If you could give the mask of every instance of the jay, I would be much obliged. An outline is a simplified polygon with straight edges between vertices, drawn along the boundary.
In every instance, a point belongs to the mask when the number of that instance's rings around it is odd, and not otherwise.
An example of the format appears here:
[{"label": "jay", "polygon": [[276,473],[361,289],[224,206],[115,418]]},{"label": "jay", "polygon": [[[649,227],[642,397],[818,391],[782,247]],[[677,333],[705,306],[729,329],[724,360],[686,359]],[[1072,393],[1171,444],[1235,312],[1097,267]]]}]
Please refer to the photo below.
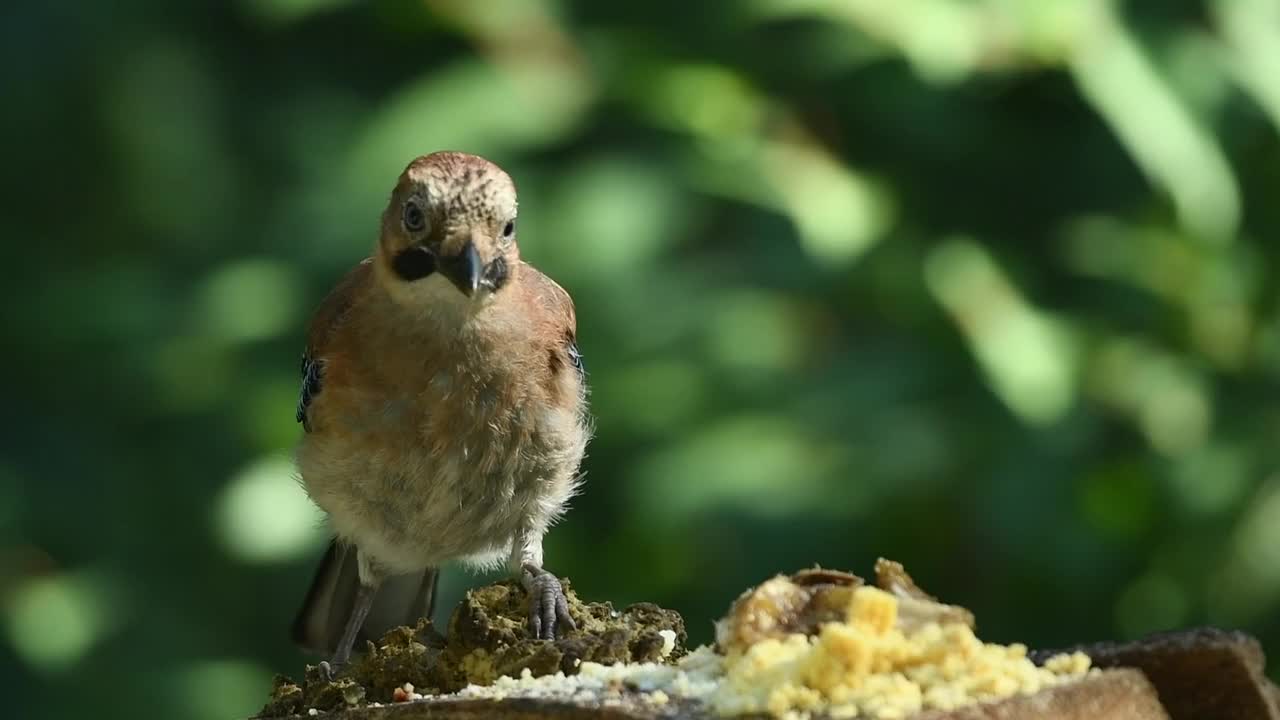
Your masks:
[{"label": "jay", "polygon": [[374,254],[346,274],[313,314],[302,361],[302,387],[296,415],[304,430],[296,457],[305,491],[326,514],[335,534],[294,624],[294,639],[305,647],[332,654],[325,672],[345,664],[383,582],[415,581],[406,623],[431,614],[439,567],[455,559],[482,567],[505,563],[530,594],[529,629],[534,637],[551,639],[574,627],[560,581],[543,567],[543,536],[577,489],[580,463],[591,432],[583,363],[576,345],[574,304],[564,289],[520,258],[516,232],[517,198],[513,181],[500,167],[482,158],[457,152],[439,152],[414,159],[400,176],[383,214]]}]

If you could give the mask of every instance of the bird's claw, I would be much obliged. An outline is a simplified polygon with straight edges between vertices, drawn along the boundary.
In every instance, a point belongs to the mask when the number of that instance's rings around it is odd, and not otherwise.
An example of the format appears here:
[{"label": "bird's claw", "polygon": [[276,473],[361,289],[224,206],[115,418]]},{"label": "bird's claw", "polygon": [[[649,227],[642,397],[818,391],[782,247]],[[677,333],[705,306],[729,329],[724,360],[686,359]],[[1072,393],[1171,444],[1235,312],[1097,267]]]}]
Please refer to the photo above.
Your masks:
[{"label": "bird's claw", "polygon": [[529,613],[529,629],[532,636],[538,639],[553,640],[562,635],[565,629],[576,630],[576,625],[569,613],[567,600],[561,583],[552,573],[541,571],[529,581],[530,608]]},{"label": "bird's claw", "polygon": [[332,661],[321,661],[317,666],[321,676],[325,682],[333,682],[345,663],[337,660]]}]

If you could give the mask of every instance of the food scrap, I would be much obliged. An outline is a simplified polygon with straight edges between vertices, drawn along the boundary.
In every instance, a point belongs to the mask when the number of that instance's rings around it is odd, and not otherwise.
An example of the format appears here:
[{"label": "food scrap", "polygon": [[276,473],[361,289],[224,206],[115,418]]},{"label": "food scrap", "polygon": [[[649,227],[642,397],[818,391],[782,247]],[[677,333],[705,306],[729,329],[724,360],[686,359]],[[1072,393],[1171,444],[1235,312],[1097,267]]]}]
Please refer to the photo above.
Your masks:
[{"label": "food scrap", "polygon": [[643,603],[617,612],[609,604],[583,603],[570,591],[571,611],[579,630],[558,641],[529,640],[525,626],[525,596],[515,583],[499,583],[471,591],[451,619],[447,642],[426,624],[394,630],[334,682],[309,674],[302,687],[279,679],[263,718],[376,702],[499,700],[522,698],[574,703],[592,707],[642,707],[667,715],[682,707],[722,716],[769,714],[781,720],[824,718],[906,718],[925,710],[952,710],[977,703],[1037,692],[1093,673],[1089,657],[1080,652],[1058,654],[1037,665],[1028,658],[1026,646],[985,643],[975,635],[973,614],[963,608],[942,603],[918,588],[900,564],[879,560],[874,586],[849,573],[815,569],[772,578],[742,594],[716,626],[716,643],[686,654],[684,624],[676,613]]},{"label": "food scrap", "polygon": [[[796,576],[775,578],[742,596],[717,631],[724,652],[722,681],[707,702],[722,715],[768,712],[778,718],[794,718],[816,713],[835,718],[903,718],[926,709],[950,710],[970,704],[1034,692],[1085,675],[1091,662],[1081,653],[1054,657],[1039,668],[1027,658],[1026,646],[984,643],[974,635],[972,614],[962,608],[943,604],[919,590],[898,564],[881,560],[877,567],[877,588],[853,582],[811,584]],[[789,598],[785,603],[774,602],[780,595]]]}]

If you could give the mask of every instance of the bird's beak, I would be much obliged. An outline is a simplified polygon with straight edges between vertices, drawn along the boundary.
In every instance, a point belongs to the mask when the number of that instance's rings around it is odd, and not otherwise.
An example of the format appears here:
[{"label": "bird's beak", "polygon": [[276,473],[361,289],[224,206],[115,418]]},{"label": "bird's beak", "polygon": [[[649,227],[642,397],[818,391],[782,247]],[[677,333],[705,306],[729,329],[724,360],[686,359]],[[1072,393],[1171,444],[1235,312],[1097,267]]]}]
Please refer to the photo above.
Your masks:
[{"label": "bird's beak", "polygon": [[457,255],[440,259],[440,266],[442,274],[464,294],[469,297],[474,295],[480,284],[481,275],[484,267],[473,242],[468,240]]}]

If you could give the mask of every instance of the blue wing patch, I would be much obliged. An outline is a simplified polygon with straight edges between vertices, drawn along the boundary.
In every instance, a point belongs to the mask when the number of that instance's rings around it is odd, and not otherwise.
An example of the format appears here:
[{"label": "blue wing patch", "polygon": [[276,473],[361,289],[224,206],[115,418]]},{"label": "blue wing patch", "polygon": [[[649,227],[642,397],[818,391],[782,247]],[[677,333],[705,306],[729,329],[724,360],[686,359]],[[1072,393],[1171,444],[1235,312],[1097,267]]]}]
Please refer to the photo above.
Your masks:
[{"label": "blue wing patch", "polygon": [[311,428],[307,415],[307,410],[316,395],[318,395],[321,389],[323,370],[321,361],[317,359],[313,360],[309,355],[304,354],[301,363],[301,374],[302,378],[301,389],[296,411],[296,421],[302,423],[305,431],[310,432]]},{"label": "blue wing patch", "polygon": [[575,342],[570,340],[567,350],[570,361],[580,374],[585,374],[585,365],[581,354]]}]

